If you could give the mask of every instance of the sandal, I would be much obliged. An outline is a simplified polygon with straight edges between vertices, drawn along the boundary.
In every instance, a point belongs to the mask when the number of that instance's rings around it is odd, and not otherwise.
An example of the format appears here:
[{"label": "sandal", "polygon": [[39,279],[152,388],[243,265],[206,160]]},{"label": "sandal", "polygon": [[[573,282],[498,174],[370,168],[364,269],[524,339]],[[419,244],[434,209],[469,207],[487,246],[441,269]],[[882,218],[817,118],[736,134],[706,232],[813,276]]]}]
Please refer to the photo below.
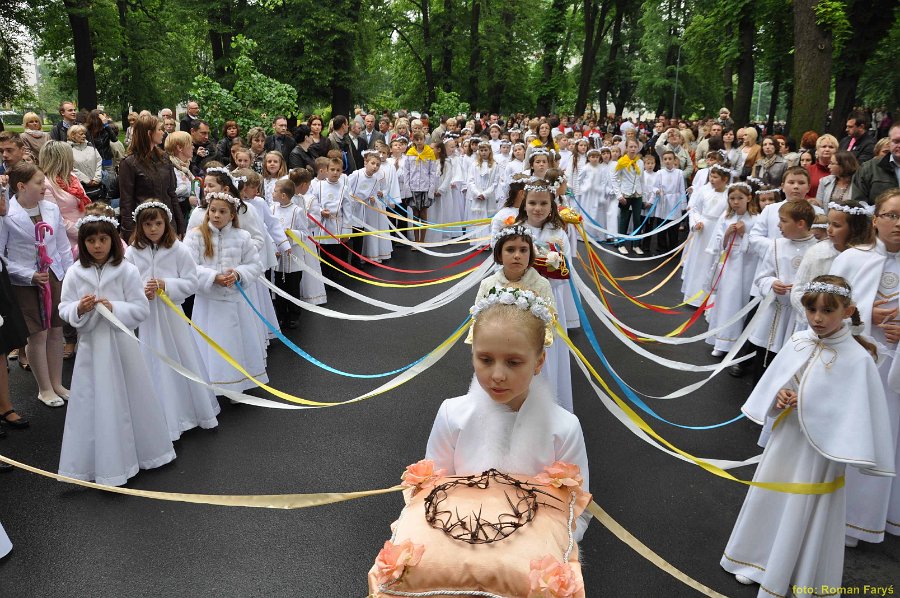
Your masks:
[{"label": "sandal", "polygon": [[30,424],[29,424],[28,420],[21,416],[16,420],[9,420],[8,417],[11,414],[16,413],[15,409],[10,409],[4,413],[0,415],[0,416],[5,424],[13,428],[21,429],[28,428]]},{"label": "sandal", "polygon": [[30,366],[27,360],[23,359],[24,355],[20,355],[20,357],[17,362],[19,366],[22,370],[28,371],[32,371],[31,370]]},{"label": "sandal", "polygon": [[43,393],[39,392],[38,399],[47,406],[55,408],[64,406],[65,402],[58,396],[52,391],[49,393],[49,397],[45,398]]},{"label": "sandal", "polygon": [[68,360],[75,356],[76,352],[76,343],[65,343],[63,353],[63,359]]},{"label": "sandal", "polygon": [[14,361],[18,359],[19,353],[19,349],[13,349],[7,354],[8,359]]}]

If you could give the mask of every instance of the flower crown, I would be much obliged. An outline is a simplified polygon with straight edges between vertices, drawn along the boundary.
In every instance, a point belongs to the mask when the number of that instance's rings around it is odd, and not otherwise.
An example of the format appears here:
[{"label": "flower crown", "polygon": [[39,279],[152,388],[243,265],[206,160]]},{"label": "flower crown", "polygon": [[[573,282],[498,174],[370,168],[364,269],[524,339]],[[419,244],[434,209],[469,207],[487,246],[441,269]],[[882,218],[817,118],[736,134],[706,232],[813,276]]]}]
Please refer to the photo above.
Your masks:
[{"label": "flower crown", "polygon": [[738,188],[746,190],[748,194],[753,194],[753,189],[748,183],[744,182],[738,182],[730,184],[726,187],[726,193],[730,192],[731,188]]},{"label": "flower crown", "polygon": [[825,229],[829,228],[827,223],[815,223],[810,227],[813,229],[818,228]]},{"label": "flower crown", "polygon": [[562,174],[552,182],[548,182],[548,187],[552,189],[555,193],[560,186],[567,183],[567,178],[565,174]]},{"label": "flower crown", "polygon": [[599,149],[600,152],[606,151],[611,152],[612,150],[612,148],[608,146],[601,146]]},{"label": "flower crown", "polygon": [[235,209],[240,208],[240,199],[233,196],[228,193],[222,192],[214,192],[206,195],[207,204],[211,203],[214,200],[221,200],[226,201],[235,207]]},{"label": "flower crown", "polygon": [[537,180],[532,180],[527,183],[523,189],[527,192],[531,191],[546,192],[550,193],[551,188],[542,178]]},{"label": "flower crown", "polygon": [[206,172],[207,174],[214,173],[220,173],[228,176],[235,188],[237,188],[241,182],[247,182],[247,176],[234,177],[231,172],[227,168],[223,167],[213,167],[207,169]]},{"label": "flower crown", "polygon": [[372,150],[367,149],[362,151],[361,154],[362,157],[365,158],[369,155],[370,155],[374,154],[379,156],[380,158],[380,153],[378,150],[370,149]]},{"label": "flower crown", "polygon": [[600,154],[602,150],[595,148],[589,148],[585,155],[588,156],[592,154]]},{"label": "flower crown", "polygon": [[764,186],[764,188],[761,188],[757,190],[754,194],[754,195],[759,196],[772,193],[777,193],[779,189],[773,188],[768,188],[768,186]]},{"label": "flower crown", "polygon": [[731,170],[726,167],[719,164],[714,164],[709,167],[710,171],[714,171],[726,175],[730,176]]},{"label": "flower crown", "polygon": [[487,140],[482,140],[478,142],[477,147],[479,147],[479,148],[483,146],[491,147],[491,145],[489,141]]},{"label": "flower crown", "polygon": [[148,201],[140,204],[135,208],[132,214],[133,220],[137,221],[140,213],[144,210],[150,208],[155,208],[163,210],[166,214],[170,223],[173,219],[173,215],[170,209],[164,204],[158,201]]},{"label": "flower crown", "polygon": [[477,300],[470,310],[473,320],[477,319],[479,314],[495,304],[512,305],[524,311],[528,311],[535,317],[541,320],[548,326],[553,322],[553,315],[550,305],[543,299],[530,290],[520,289],[510,287],[496,288],[489,289],[487,296]]},{"label": "flower crown", "polygon": [[513,225],[502,229],[493,235],[492,240],[492,244],[496,244],[503,238],[509,236],[528,236],[533,242],[533,234],[530,229],[522,225]]},{"label": "flower crown", "polygon": [[409,144],[409,139],[406,137],[402,136],[399,136],[392,141]]},{"label": "flower crown", "polygon": [[802,291],[804,295],[808,293],[822,293],[835,295],[844,297],[851,298],[851,290],[848,288],[824,282],[812,282],[802,287]]},{"label": "flower crown", "polygon": [[532,159],[534,156],[541,155],[545,155],[549,156],[550,154],[548,150],[545,148],[541,147],[539,148],[533,149],[531,155]]},{"label": "flower crown", "polygon": [[828,202],[828,208],[846,213],[852,215],[857,215],[872,216],[874,213],[874,206],[860,207],[855,207],[833,202]]},{"label": "flower crown", "polygon": [[749,183],[759,186],[761,186],[765,184],[765,182],[761,179],[754,177],[750,176],[745,180]]},{"label": "flower crown", "polygon": [[723,149],[718,149],[717,152],[723,159],[727,159],[727,152]]},{"label": "flower crown", "polygon": [[98,222],[105,222],[112,225],[116,230],[119,224],[117,220],[111,217],[102,215],[86,215],[78,220],[76,223],[76,230],[86,224]]}]

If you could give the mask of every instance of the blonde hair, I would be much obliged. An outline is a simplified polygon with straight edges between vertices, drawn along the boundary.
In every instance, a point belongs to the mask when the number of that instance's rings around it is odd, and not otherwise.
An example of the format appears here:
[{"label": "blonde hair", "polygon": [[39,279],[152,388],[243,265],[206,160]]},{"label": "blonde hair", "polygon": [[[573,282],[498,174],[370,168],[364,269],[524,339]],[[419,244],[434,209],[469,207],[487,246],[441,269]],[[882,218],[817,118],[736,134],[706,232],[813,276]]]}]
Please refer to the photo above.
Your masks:
[{"label": "blonde hair", "polygon": [[835,147],[835,151],[839,147],[839,143],[837,139],[833,135],[829,134],[824,134],[817,139],[815,147],[817,151],[819,150],[824,143],[828,142]]},{"label": "blonde hair", "polygon": [[67,133],[67,139],[74,142],[74,135],[78,133],[86,133],[86,128],[82,125],[76,124],[70,126]]},{"label": "blonde hair", "polygon": [[174,131],[167,136],[164,143],[165,151],[172,156],[178,150],[192,144],[192,139],[189,133],[185,131]]},{"label": "blonde hair", "polygon": [[27,125],[31,122],[36,120],[42,127],[42,121],[39,115],[33,112],[28,112],[24,114],[22,124],[23,128],[27,128]]},{"label": "blonde hair", "polygon": [[545,344],[546,324],[528,310],[522,309],[515,305],[508,305],[500,303],[495,303],[482,310],[472,324],[473,332],[473,349],[480,329],[488,322],[497,321],[502,325],[510,329],[521,330],[534,342],[534,346],[539,356],[544,350]]},{"label": "blonde hair", "polygon": [[72,148],[67,142],[50,141],[41,148],[38,161],[41,169],[52,184],[56,185],[56,178],[67,181],[74,168],[74,156]]}]

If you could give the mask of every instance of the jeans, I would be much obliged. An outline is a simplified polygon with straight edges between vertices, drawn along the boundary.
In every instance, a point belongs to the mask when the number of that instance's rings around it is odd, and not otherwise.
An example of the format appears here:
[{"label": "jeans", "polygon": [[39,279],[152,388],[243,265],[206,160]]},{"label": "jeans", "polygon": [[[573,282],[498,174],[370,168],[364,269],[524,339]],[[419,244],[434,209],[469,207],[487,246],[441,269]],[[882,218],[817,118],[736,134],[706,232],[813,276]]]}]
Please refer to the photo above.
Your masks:
[{"label": "jeans", "polygon": [[[628,222],[630,217],[632,224],[632,229],[637,230],[641,223],[641,213],[643,205],[643,200],[642,196],[639,195],[625,198],[625,202],[623,206],[620,202],[620,208],[618,230],[619,234],[628,234]],[[640,241],[623,241],[621,246],[628,248],[634,245],[640,245]]]}]

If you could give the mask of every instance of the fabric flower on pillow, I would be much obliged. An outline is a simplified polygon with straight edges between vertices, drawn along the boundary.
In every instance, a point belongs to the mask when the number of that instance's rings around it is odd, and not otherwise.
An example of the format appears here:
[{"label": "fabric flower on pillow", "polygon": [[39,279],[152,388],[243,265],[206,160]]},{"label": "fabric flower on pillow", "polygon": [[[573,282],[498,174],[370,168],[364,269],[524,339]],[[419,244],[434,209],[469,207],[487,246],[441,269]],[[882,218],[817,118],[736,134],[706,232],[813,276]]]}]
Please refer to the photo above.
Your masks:
[{"label": "fabric flower on pillow", "polygon": [[583,482],[583,478],[580,474],[580,469],[577,465],[567,463],[560,461],[556,461],[552,465],[545,467],[544,471],[535,476],[535,480],[540,484],[552,486],[556,488],[561,488],[565,487],[582,489]]},{"label": "fabric flower on pillow", "polygon": [[445,471],[444,469],[435,470],[435,463],[431,460],[424,459],[406,467],[404,472],[401,477],[402,482],[400,486],[414,488],[418,490],[433,488],[437,479],[444,475]]},{"label": "fabric flower on pillow", "polygon": [[542,559],[531,561],[529,577],[530,587],[529,598],[570,598],[583,589],[583,584],[577,577],[569,564],[559,562],[555,557],[548,555]]},{"label": "fabric flower on pillow", "polygon": [[413,567],[419,563],[425,550],[424,545],[414,544],[409,539],[396,545],[390,541],[386,541],[375,562],[375,576],[378,584],[382,585],[394,583],[402,577],[407,567]]},{"label": "fabric flower on pillow", "polygon": [[551,267],[558,270],[562,262],[561,257],[559,253],[554,251],[549,251],[546,256],[546,264]]}]

